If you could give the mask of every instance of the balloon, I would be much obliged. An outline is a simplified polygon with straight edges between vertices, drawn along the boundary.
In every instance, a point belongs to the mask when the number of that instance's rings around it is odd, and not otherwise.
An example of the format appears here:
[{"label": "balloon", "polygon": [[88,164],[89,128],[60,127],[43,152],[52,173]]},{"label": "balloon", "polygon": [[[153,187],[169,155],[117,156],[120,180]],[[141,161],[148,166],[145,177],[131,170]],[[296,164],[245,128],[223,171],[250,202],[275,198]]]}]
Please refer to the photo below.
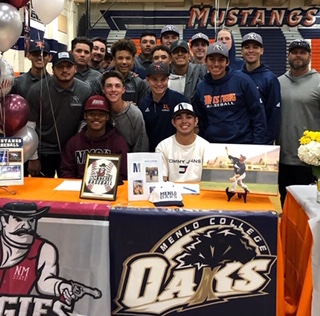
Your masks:
[{"label": "balloon", "polygon": [[0,51],[3,52],[10,48],[16,43],[20,36],[22,31],[22,23],[19,12],[15,7],[9,4],[1,3],[0,4]]},{"label": "balloon", "polygon": [[[2,124],[0,124],[5,133],[6,136],[12,136],[26,124],[29,118],[30,112],[29,106],[27,102],[24,98],[19,95],[13,94],[9,94],[1,100],[1,106],[2,106],[1,110]],[[4,120],[4,125],[3,123]]]},{"label": "balloon", "polygon": [[23,144],[24,162],[25,162],[30,159],[35,152],[37,150],[39,141],[38,136],[35,130],[29,126],[25,126],[17,132],[14,136],[15,137],[19,137],[23,139]]},{"label": "balloon", "polygon": [[37,15],[44,24],[48,24],[52,21],[57,17],[58,17],[64,8],[64,0],[50,0],[52,1],[46,0],[32,0],[33,9]]},{"label": "balloon", "polygon": [[9,63],[3,58],[0,57],[0,98],[2,98],[7,94],[9,93],[13,85],[14,81],[14,76],[13,69]]},{"label": "balloon", "polygon": [[17,8],[18,9],[24,6],[25,5],[30,1],[28,0],[10,0],[10,4]]}]

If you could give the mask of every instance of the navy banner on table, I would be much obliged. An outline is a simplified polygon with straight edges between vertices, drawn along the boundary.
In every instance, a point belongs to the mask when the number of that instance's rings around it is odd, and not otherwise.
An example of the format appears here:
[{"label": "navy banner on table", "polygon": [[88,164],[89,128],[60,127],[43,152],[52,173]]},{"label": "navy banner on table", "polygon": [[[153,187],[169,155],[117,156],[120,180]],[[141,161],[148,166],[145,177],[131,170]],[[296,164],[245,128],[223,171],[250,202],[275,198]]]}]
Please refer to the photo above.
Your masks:
[{"label": "navy banner on table", "polygon": [[159,209],[125,209],[117,208],[110,211],[110,266],[112,305],[112,315],[167,315],[200,316],[216,315],[259,316],[276,316],[276,267],[278,214],[271,212],[210,211]]}]

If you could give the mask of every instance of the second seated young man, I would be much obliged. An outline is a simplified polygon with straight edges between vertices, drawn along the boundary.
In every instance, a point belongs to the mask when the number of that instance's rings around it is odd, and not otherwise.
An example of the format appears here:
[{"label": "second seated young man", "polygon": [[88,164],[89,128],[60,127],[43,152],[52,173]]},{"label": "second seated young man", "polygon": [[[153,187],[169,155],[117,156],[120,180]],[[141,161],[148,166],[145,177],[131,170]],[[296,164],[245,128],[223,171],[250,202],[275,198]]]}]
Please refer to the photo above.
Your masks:
[{"label": "second seated young man", "polygon": [[146,129],[149,140],[149,151],[153,153],[159,142],[175,133],[175,129],[171,122],[174,106],[182,102],[187,102],[187,98],[181,94],[168,88],[169,72],[168,66],[163,63],[152,63],[147,70],[147,81],[151,91],[141,102],[139,106],[142,113],[146,125]]},{"label": "second seated young man", "polygon": [[209,144],[206,140],[194,133],[194,130],[198,123],[198,120],[191,104],[185,103],[180,103],[175,106],[172,121],[173,126],[176,128],[176,133],[160,142],[156,148],[156,152],[160,152],[162,155],[162,160],[164,181],[181,182],[200,182],[201,180],[203,162],[205,149]]},{"label": "second seated young man", "polygon": [[81,132],[72,137],[67,143],[63,150],[61,159],[60,174],[62,178],[83,178],[86,162],[87,154],[121,154],[121,163],[119,173],[119,180],[125,180],[127,177],[127,145],[126,141],[110,123],[110,107],[104,96],[95,95],[90,97],[85,104],[84,115],[87,124],[83,128]]}]

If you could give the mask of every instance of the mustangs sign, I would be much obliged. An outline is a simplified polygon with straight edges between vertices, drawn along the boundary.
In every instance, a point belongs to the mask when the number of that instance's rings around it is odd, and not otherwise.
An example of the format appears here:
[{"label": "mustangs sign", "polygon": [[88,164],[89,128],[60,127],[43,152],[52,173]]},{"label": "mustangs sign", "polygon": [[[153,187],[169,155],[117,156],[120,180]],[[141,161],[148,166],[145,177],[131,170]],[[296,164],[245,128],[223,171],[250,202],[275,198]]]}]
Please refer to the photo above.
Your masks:
[{"label": "mustangs sign", "polygon": [[[276,315],[276,252],[277,216],[270,212],[211,212],[156,209],[115,209],[110,213],[111,287],[113,303],[113,315],[229,315]],[[252,306],[259,306],[259,311],[252,310]]]}]

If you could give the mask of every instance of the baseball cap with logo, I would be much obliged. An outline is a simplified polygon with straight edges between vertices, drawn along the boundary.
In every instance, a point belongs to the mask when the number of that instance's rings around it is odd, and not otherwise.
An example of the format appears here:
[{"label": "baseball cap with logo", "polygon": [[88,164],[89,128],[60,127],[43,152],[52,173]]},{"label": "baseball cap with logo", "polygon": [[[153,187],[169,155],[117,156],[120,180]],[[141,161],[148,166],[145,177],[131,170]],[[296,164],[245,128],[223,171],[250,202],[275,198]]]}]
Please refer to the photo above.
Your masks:
[{"label": "baseball cap with logo", "polygon": [[209,45],[206,56],[212,55],[215,54],[220,54],[228,58],[229,58],[229,52],[227,46],[221,42],[218,41],[214,43],[210,45]]},{"label": "baseball cap with logo", "polygon": [[262,38],[259,34],[252,32],[250,33],[249,33],[243,36],[242,41],[242,46],[244,46],[245,42],[253,41],[258,43],[261,47],[263,46],[263,42]]},{"label": "baseball cap with logo", "polygon": [[154,75],[164,75],[169,76],[170,73],[169,70],[168,66],[166,64],[159,62],[155,63],[153,63],[149,65],[146,72],[146,76],[148,77]]},{"label": "baseball cap with logo", "polygon": [[178,189],[173,182],[161,182],[157,183],[157,184],[153,190],[150,195],[149,200],[151,202],[157,207],[174,206],[178,206],[183,207],[184,205],[182,201],[182,197],[181,193]]},{"label": "baseball cap with logo", "polygon": [[207,35],[200,32],[201,33],[197,33],[192,36],[191,41],[191,46],[193,45],[195,41],[200,40],[202,40],[206,42],[208,46],[210,44],[209,39],[209,37]]},{"label": "baseball cap with logo", "polygon": [[289,46],[289,52],[290,52],[295,48],[301,48],[306,49],[309,53],[311,52],[311,48],[309,43],[306,40],[302,39],[297,39],[293,41],[292,41]]},{"label": "baseball cap with logo", "polygon": [[167,25],[163,27],[161,31],[160,36],[161,38],[164,34],[165,33],[170,32],[175,33],[179,36],[180,35],[179,32],[178,28],[176,26],[172,25]]},{"label": "baseball cap with logo", "polygon": [[187,42],[183,40],[179,40],[172,42],[172,43],[170,47],[170,50],[172,54],[174,50],[180,47],[184,49],[188,52],[189,52],[189,47]]},{"label": "baseball cap with logo", "polygon": [[105,97],[99,95],[95,95],[90,97],[89,97],[87,101],[86,102],[84,111],[94,110],[98,110],[108,112],[110,112],[110,107],[108,102]]},{"label": "baseball cap with logo", "polygon": [[191,104],[183,102],[182,102],[178,104],[174,107],[173,116],[174,119],[178,114],[186,113],[189,113],[193,115],[194,116],[196,116],[195,111],[194,113],[193,106]]},{"label": "baseball cap with logo", "polygon": [[71,53],[64,51],[63,52],[59,52],[54,55],[52,61],[53,66],[55,66],[64,61],[71,62],[69,63],[75,64],[75,61],[73,55]]},{"label": "baseball cap with logo", "polygon": [[50,48],[48,43],[44,41],[40,41],[40,40],[38,41],[30,41],[29,46],[29,53],[38,52],[44,51],[42,52],[49,54],[50,54]]}]

